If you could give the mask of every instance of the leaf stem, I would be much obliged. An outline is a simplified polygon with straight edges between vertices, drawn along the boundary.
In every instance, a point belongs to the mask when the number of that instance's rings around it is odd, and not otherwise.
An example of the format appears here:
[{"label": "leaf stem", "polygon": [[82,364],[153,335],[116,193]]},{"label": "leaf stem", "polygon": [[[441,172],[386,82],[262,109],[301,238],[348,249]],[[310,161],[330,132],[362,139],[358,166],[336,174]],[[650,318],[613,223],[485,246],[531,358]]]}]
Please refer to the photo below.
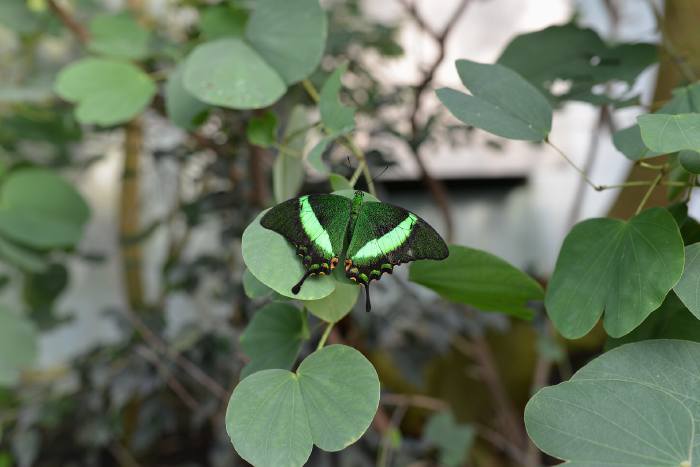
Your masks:
[{"label": "leaf stem", "polygon": [[323,348],[332,330],[335,323],[331,322],[329,322],[326,327],[322,336],[321,337],[316,349],[317,350],[319,350]]},{"label": "leaf stem", "polygon": [[664,175],[665,171],[661,170],[655,178],[649,187],[642,199],[635,212],[635,215],[638,215],[642,210],[652,193],[654,189],[661,181]]},{"label": "leaf stem", "polygon": [[587,184],[597,191],[601,191],[602,187],[596,184],[591,180],[586,172],[575,164],[560,148],[555,145],[547,138],[543,141],[554,149],[565,161],[581,175]]},{"label": "leaf stem", "polygon": [[349,181],[350,185],[354,188],[354,187],[363,171],[363,167],[360,165],[358,165]]},{"label": "leaf stem", "polygon": [[[376,189],[367,164],[365,154],[354,141],[350,136],[344,134],[342,144],[347,148],[348,148],[358,161],[358,168],[363,174],[366,181],[369,193],[376,197]],[[301,82],[304,88],[314,102],[317,103],[320,101],[320,96],[318,91],[310,80],[305,79]]]}]

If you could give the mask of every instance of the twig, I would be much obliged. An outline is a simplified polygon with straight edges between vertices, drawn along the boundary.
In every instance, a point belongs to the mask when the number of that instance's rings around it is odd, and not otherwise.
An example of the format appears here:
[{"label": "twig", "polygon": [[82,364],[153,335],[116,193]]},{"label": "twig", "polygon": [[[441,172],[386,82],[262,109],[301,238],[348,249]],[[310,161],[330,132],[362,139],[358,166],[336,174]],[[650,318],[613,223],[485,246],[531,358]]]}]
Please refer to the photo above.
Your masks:
[{"label": "twig", "polygon": [[415,87],[413,93],[413,104],[410,121],[411,127],[410,142],[409,146],[421,173],[421,177],[441,211],[446,224],[446,237],[451,240],[454,228],[451,212],[449,197],[444,185],[437,180],[433,178],[420,156],[420,147],[422,143],[419,136],[422,132],[419,122],[419,117],[421,113],[424,93],[432,84],[437,70],[445,57],[448,37],[458,20],[469,4],[469,0],[462,0],[458,5],[447,23],[439,33],[433,31],[419,14],[414,4],[410,5],[404,0],[402,0],[402,4],[413,19],[422,29],[426,30],[437,43],[438,53],[435,59],[424,72],[421,80]]},{"label": "twig", "polygon": [[661,43],[664,49],[687,82],[692,83],[698,80],[698,76],[694,69],[688,63],[678,51],[675,46],[668,37],[668,32],[665,26],[662,13],[658,9],[653,1],[648,1],[651,8],[656,19],[658,28],[661,33]]},{"label": "twig", "polygon": [[58,18],[62,22],[66,28],[70,30],[80,43],[85,44],[90,41],[90,36],[89,31],[55,0],[46,0],[50,9]]},{"label": "twig", "polygon": [[665,173],[665,170],[661,170],[655,178],[649,187],[649,188],[643,197],[635,212],[635,216],[641,212],[656,186],[660,183]]},{"label": "twig", "polygon": [[398,430],[401,423],[409,407],[404,405],[396,408],[390,419],[388,427],[382,437],[380,447],[377,456],[377,467],[386,467],[390,465],[391,455],[391,442],[393,433]]},{"label": "twig", "polygon": [[125,446],[120,442],[117,441],[110,445],[108,449],[117,462],[121,467],[142,467]]},{"label": "twig", "polygon": [[465,338],[458,335],[454,337],[452,343],[457,349],[473,359],[479,369],[479,373],[488,387],[497,411],[497,419],[504,435],[515,445],[522,449],[526,444],[526,437],[524,430],[507,394],[494,360],[489,346],[484,337],[475,333],[471,338],[471,342]]},{"label": "twig", "polygon": [[190,410],[194,412],[200,409],[199,404],[187,390],[170,372],[161,361],[156,353],[151,348],[144,346],[139,346],[137,349],[137,353],[156,367],[166,383],[171,389],[182,401]]},{"label": "twig", "polygon": [[130,242],[126,239],[135,238],[141,232],[140,223],[140,169],[141,153],[143,145],[143,132],[141,121],[137,118],[125,125],[124,154],[124,161],[119,209],[120,216],[119,225],[120,248],[122,262],[124,287],[128,304],[132,309],[139,310],[144,307],[144,294],[141,271],[142,261],[142,250],[140,242]]},{"label": "twig", "polygon": [[158,336],[130,310],[127,310],[125,315],[134,328],[149,346],[163,355],[169,358],[188,374],[194,380],[199,383],[217,397],[223,401],[228,401],[228,391],[217,382],[205,373],[195,364],[172,348]]},{"label": "twig", "polygon": [[331,322],[329,322],[326,327],[320,339],[316,350],[319,350],[323,348],[333,328],[335,323]]}]

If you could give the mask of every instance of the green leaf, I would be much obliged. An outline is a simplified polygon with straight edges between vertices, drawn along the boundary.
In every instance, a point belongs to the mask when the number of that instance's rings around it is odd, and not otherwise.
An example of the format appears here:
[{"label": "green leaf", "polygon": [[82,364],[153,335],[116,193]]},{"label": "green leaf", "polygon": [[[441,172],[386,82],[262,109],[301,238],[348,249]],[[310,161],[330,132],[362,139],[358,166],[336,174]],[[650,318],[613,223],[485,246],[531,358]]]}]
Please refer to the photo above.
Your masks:
[{"label": "green leaf", "polygon": [[248,298],[254,299],[266,297],[273,293],[272,289],[271,289],[261,282],[247,269],[243,272],[242,283],[245,293]]},{"label": "green leaf", "polygon": [[448,258],[441,261],[418,261],[410,265],[409,279],[433,290],[448,300],[473,306],[481,310],[502,312],[523,318],[532,318],[533,311],[527,306],[530,301],[542,300],[544,294],[541,286],[529,276],[500,258],[483,251],[455,245],[450,245]]},{"label": "green leaf", "polygon": [[317,171],[323,175],[327,175],[330,171],[322,157],[325,151],[335,138],[335,136],[326,136],[319,141],[311,150],[307,155],[306,159],[311,166]]},{"label": "green leaf", "polygon": [[308,278],[298,295],[294,295],[290,290],[302,276],[304,272],[303,266],[293,247],[279,234],[261,226],[260,221],[264,211],[247,227],[242,236],[242,250],[243,258],[250,272],[261,282],[283,296],[301,300],[315,300],[331,295],[337,283],[329,276]]},{"label": "green leaf", "polygon": [[672,92],[672,98],[657,111],[658,114],[673,114],[696,113],[700,112],[700,83],[696,83],[688,86],[675,88]]},{"label": "green leaf", "polygon": [[340,102],[339,97],[339,93],[342,87],[341,78],[347,69],[347,63],[336,69],[328,78],[321,89],[319,106],[322,121],[327,130],[331,133],[343,133],[351,130],[355,126],[354,117],[355,113],[354,109],[347,107]]},{"label": "green leaf", "polygon": [[202,102],[235,109],[247,109],[267,107],[279,99],[286,90],[286,86],[280,75],[254,50],[242,40],[234,38],[227,38],[205,43],[195,48],[186,60],[183,80],[185,89]]},{"label": "green leaf", "polygon": [[700,321],[688,310],[675,293],[671,292],[667,296],[663,304],[646,318],[643,323],[628,334],[619,338],[608,338],[605,349],[608,350],[629,343],[652,339],[679,339],[700,342]]},{"label": "green leaf", "polygon": [[700,174],[700,153],[694,151],[688,150],[684,150],[679,153],[678,157],[680,164],[687,172],[694,174]]},{"label": "green leaf", "polygon": [[275,199],[278,203],[282,202],[297,195],[303,184],[305,175],[304,165],[301,157],[296,155],[302,153],[306,139],[306,133],[305,129],[308,125],[308,116],[307,111],[302,105],[296,105],[292,110],[289,116],[282,140],[286,150],[281,150],[278,155],[273,166],[273,191]]},{"label": "green leaf", "polygon": [[318,0],[258,0],[247,25],[246,38],[252,46],[273,69],[277,71],[287,85],[300,81],[314,71],[322,58],[327,34],[327,21],[325,13],[320,6]]},{"label": "green leaf", "polygon": [[203,36],[206,40],[213,40],[225,37],[243,37],[248,16],[247,11],[230,4],[221,4],[216,6],[208,7],[202,12],[199,24],[200,29]]},{"label": "green leaf", "polygon": [[337,322],[350,312],[354,307],[358,299],[360,288],[358,285],[350,282],[341,277],[340,279],[336,276],[344,274],[337,271],[334,275],[337,281],[335,289],[331,294],[319,300],[305,301],[303,303],[310,312],[319,318],[327,322]]},{"label": "green leaf", "polygon": [[179,64],[169,76],[165,86],[165,105],[168,118],[179,127],[189,130],[193,130],[202,123],[209,108],[209,106],[193,97],[184,87],[183,80],[184,64]]},{"label": "green leaf", "polygon": [[110,15],[100,15],[91,20],[89,25],[90,33],[90,40],[88,44],[88,49],[95,53],[117,58],[132,60],[140,60],[146,58],[149,54],[149,44],[150,36],[149,32],[141,28],[131,15],[124,13]]},{"label": "green leaf", "polygon": [[127,122],[142,112],[150,102],[156,91],[156,86],[148,75],[132,64],[108,59],[86,58],[71,64],[61,70],[55,84],[55,91],[63,98],[77,104],[76,117],[80,122],[87,124],[92,123],[107,126]]},{"label": "green leaf", "polygon": [[90,215],[89,208],[79,193],[68,183],[52,172],[44,169],[27,168],[12,172],[0,187],[0,233],[9,239],[23,245],[38,248],[71,247],[80,240],[83,227]]},{"label": "green leaf", "polygon": [[616,148],[627,158],[634,161],[661,155],[661,153],[655,152],[648,149],[643,142],[639,125],[635,124],[627,128],[617,131],[613,135],[613,142]]},{"label": "green leaf", "polygon": [[38,273],[46,270],[47,266],[46,260],[42,256],[35,252],[12,242],[0,236],[0,258],[5,261],[27,272],[34,273]]},{"label": "green leaf", "polygon": [[20,371],[28,367],[35,361],[37,354],[37,333],[31,322],[24,317],[11,312],[0,306],[0,386],[10,386],[16,384],[19,380]]},{"label": "green leaf", "polygon": [[650,149],[661,153],[670,153],[683,150],[700,151],[700,113],[674,115],[656,114],[642,115],[638,119],[644,144]]},{"label": "green leaf", "polygon": [[353,188],[348,179],[341,175],[336,173],[331,173],[329,176],[329,180],[332,190],[336,191],[339,190],[345,190]]},{"label": "green leaf", "polygon": [[537,446],[548,455],[568,461],[567,465],[578,466],[616,467],[622,465],[670,467],[688,467],[700,454],[700,436],[693,427],[700,421],[700,406],[697,402],[697,363],[700,358],[700,344],[686,341],[668,340],[654,340],[625,345],[606,353],[592,361],[576,373],[569,382],[542,389],[528,403],[525,410],[525,422],[528,434]]},{"label": "green leaf", "polygon": [[251,144],[266,148],[274,145],[276,141],[277,123],[277,117],[272,111],[266,111],[261,115],[252,117],[249,121],[246,130],[247,139]]},{"label": "green leaf", "polygon": [[296,307],[282,303],[271,303],[256,312],[240,339],[241,347],[251,360],[242,371],[241,379],[258,371],[270,369],[289,369],[296,359],[303,341],[308,338],[308,331],[301,312]]},{"label": "green leaf", "polygon": [[515,72],[501,65],[482,64],[466,60],[457,60],[456,66],[463,84],[471,91],[472,96],[447,88],[437,90],[438,97],[454,116],[465,123],[509,139],[539,141],[546,139],[551,128],[552,110],[546,98],[534,87]]},{"label": "green leaf", "polygon": [[451,412],[436,412],[429,420],[425,429],[423,437],[431,444],[437,446],[440,452],[440,465],[448,467],[457,467],[465,464],[467,458],[475,437],[475,430],[469,425],[459,425],[454,418]]},{"label": "green leaf", "polygon": [[367,429],[377,411],[379,400],[379,381],[375,370],[369,361],[356,350],[343,345],[333,345],[314,352],[302,362],[295,374],[285,370],[266,370],[255,373],[242,381],[233,392],[226,414],[227,431],[238,454],[251,464],[261,466],[294,467],[303,465],[307,460],[314,444],[323,450],[332,452],[341,450],[358,440]]},{"label": "green leaf", "polygon": [[675,285],[674,290],[680,299],[693,314],[700,320],[700,243],[696,243],[685,247],[685,266],[680,281]]},{"label": "green leaf", "polygon": [[577,224],[567,236],[562,247],[545,298],[545,305],[551,319],[561,334],[570,339],[581,337],[591,330],[605,310],[604,328],[611,337],[619,337],[628,333],[640,324],[650,313],[661,305],[667,294],[681,277],[684,261],[682,239],[675,220],[666,209],[652,207],[628,221],[613,219],[590,219]]}]

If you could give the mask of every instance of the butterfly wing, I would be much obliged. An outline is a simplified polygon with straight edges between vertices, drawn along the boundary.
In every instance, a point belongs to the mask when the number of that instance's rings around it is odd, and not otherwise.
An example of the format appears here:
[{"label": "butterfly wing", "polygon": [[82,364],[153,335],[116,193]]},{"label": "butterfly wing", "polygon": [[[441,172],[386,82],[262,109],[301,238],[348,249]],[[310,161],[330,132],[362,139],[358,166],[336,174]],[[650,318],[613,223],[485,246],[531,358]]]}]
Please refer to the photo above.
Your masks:
[{"label": "butterfly wing", "polygon": [[391,273],[394,266],[420,259],[445,259],[448,255],[448,249],[443,239],[427,222],[405,209],[385,203],[369,202],[363,204],[356,221],[346,256],[346,275],[353,280],[366,285],[373,279],[379,279],[383,273]]},{"label": "butterfly wing", "polygon": [[261,219],[261,225],[282,235],[296,248],[297,254],[301,256],[306,272],[301,281],[291,290],[297,294],[303,282],[309,275],[318,274],[322,275],[330,272],[338,262],[343,248],[352,206],[352,200],[341,196],[326,194],[308,195],[286,201],[271,208]]}]

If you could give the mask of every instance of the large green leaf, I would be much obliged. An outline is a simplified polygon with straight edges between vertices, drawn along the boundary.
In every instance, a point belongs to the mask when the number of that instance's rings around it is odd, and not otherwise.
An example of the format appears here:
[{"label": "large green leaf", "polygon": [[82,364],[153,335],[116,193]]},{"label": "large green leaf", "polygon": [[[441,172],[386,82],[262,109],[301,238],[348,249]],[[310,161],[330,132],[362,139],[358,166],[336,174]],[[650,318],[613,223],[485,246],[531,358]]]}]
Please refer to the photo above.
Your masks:
[{"label": "large green leaf", "polygon": [[230,36],[235,37],[243,37],[248,16],[247,11],[234,5],[223,3],[218,5],[207,8],[203,10],[199,24],[200,29],[205,39],[212,40]]},{"label": "large green leaf", "polygon": [[14,385],[18,382],[20,371],[33,363],[37,354],[37,333],[31,322],[25,318],[0,307],[0,386]]},{"label": "large green leaf", "polygon": [[534,87],[515,72],[503,66],[478,63],[466,60],[457,60],[456,66],[463,84],[472,92],[471,96],[452,89],[444,88],[438,90],[437,94],[442,103],[450,110],[455,117],[465,123],[506,138],[521,140],[540,141],[546,139],[551,128],[552,110],[546,98]]},{"label": "large green leaf", "polygon": [[240,341],[242,349],[251,360],[242,371],[241,378],[245,378],[249,375],[261,370],[272,369],[289,369],[296,359],[303,341],[308,338],[308,329],[299,309],[291,305],[282,303],[271,303],[257,311],[241,336]]},{"label": "large green leaf", "polygon": [[227,38],[201,44],[186,59],[183,81],[185,89],[201,101],[209,104],[238,109],[262,108],[272,104],[284,94],[286,86],[281,76],[260,55],[241,39],[233,38]]},{"label": "large green leaf", "polygon": [[285,150],[280,150],[273,166],[273,191],[275,199],[278,203],[284,201],[297,195],[303,184],[305,175],[302,154],[306,139],[308,120],[308,112],[303,106],[297,105],[292,110],[289,115],[285,129],[282,144]]},{"label": "large green leaf", "polygon": [[696,243],[685,247],[685,267],[681,278],[674,288],[675,292],[688,309],[700,320],[700,243]]},{"label": "large green leaf", "polygon": [[277,118],[275,114],[269,110],[260,115],[256,115],[249,120],[246,129],[246,135],[248,140],[251,144],[266,148],[275,144],[277,137]]},{"label": "large green leaf", "polygon": [[429,420],[425,428],[424,435],[424,439],[433,445],[438,447],[440,454],[440,465],[446,467],[455,467],[464,465],[467,460],[467,457],[475,438],[475,429],[469,425],[461,425],[456,422],[451,412],[437,412]]},{"label": "large green leaf", "polygon": [[336,281],[329,276],[321,277],[316,276],[310,278],[306,281],[298,294],[294,295],[290,290],[304,274],[304,270],[301,260],[296,254],[294,248],[279,234],[260,225],[260,218],[264,215],[264,211],[247,227],[242,236],[242,250],[243,258],[250,272],[261,282],[281,295],[301,300],[316,300],[330,295],[335,288]]},{"label": "large green leaf", "polygon": [[254,299],[267,297],[272,295],[273,291],[268,287],[257,279],[247,268],[243,273],[242,282],[243,287],[245,293],[248,298]]},{"label": "large green leaf", "polygon": [[354,119],[355,113],[354,109],[347,107],[340,102],[339,97],[339,93],[342,87],[341,78],[347,69],[347,64],[339,67],[329,76],[321,89],[319,106],[322,121],[327,130],[331,133],[343,133],[352,129],[355,124]]},{"label": "large green leaf", "polygon": [[88,124],[92,123],[106,126],[127,122],[143,111],[149,103],[156,91],[156,86],[150,77],[134,65],[116,60],[91,58],[86,58],[69,65],[60,71],[55,83],[55,91],[63,98],[77,104],[76,117],[80,122]]},{"label": "large green leaf", "polygon": [[305,78],[316,68],[321,59],[325,46],[327,31],[327,21],[325,13],[320,6],[318,0],[257,0],[255,8],[247,24],[246,37],[252,46],[272,68],[277,71],[287,85],[292,84]]},{"label": "large green leaf", "polygon": [[643,115],[638,118],[639,125],[641,129],[641,135],[645,145],[650,149],[662,153],[670,153],[683,150],[700,151],[700,113],[688,113],[684,114],[671,115],[663,114],[655,114]]},{"label": "large green leaf", "polygon": [[242,381],[233,392],[226,414],[227,431],[238,454],[251,464],[259,466],[294,467],[305,465],[314,444],[324,451],[339,451],[357,441],[367,429],[377,411],[379,400],[379,381],[375,370],[369,361],[356,350],[346,346],[334,345],[318,350],[305,359],[294,374],[285,370],[266,370],[255,373]]},{"label": "large green leaf", "polygon": [[67,182],[53,172],[43,169],[28,168],[12,172],[0,188],[0,234],[18,243],[32,247],[39,248],[69,247],[75,245],[81,237],[83,227],[90,215],[89,208],[79,193]]},{"label": "large green leaf", "polygon": [[185,90],[183,82],[184,64],[179,64],[169,76],[165,86],[165,105],[168,118],[179,127],[190,130],[194,129],[203,121],[209,106],[198,100]]},{"label": "large green leaf", "polygon": [[90,33],[89,50],[96,53],[122,59],[139,60],[147,57],[149,53],[149,45],[150,35],[147,31],[140,27],[131,15],[124,13],[110,15],[100,15],[91,20],[89,25]]},{"label": "large green leaf", "polygon": [[686,341],[668,340],[654,340],[625,345],[604,354],[581,369],[567,382],[540,390],[528,403],[525,412],[525,421],[528,434],[539,448],[549,455],[568,461],[567,465],[578,467],[614,467],[624,465],[664,467],[691,467],[700,456],[700,404],[697,396],[700,386],[697,363],[700,359],[700,344]]},{"label": "large green leaf", "polygon": [[46,259],[36,252],[10,241],[0,235],[0,259],[17,267],[25,271],[36,273],[44,271],[47,267]]},{"label": "large green leaf", "polygon": [[678,281],[683,271],[683,242],[677,225],[670,213],[663,208],[652,208],[641,213],[627,222],[614,219],[590,219],[577,224],[567,236],[562,247],[546,294],[545,303],[548,312],[557,329],[567,338],[579,338],[591,330],[605,310],[604,327],[610,336],[619,337],[633,330],[654,310],[660,306],[667,294]]},{"label": "large green leaf", "polygon": [[503,260],[487,252],[456,245],[450,245],[448,258],[439,262],[433,261],[417,261],[410,266],[409,279],[430,288],[448,300],[470,305],[485,311],[498,311],[525,318],[531,317],[533,313],[527,306],[530,301],[540,300],[544,297],[542,288],[534,279]]}]

